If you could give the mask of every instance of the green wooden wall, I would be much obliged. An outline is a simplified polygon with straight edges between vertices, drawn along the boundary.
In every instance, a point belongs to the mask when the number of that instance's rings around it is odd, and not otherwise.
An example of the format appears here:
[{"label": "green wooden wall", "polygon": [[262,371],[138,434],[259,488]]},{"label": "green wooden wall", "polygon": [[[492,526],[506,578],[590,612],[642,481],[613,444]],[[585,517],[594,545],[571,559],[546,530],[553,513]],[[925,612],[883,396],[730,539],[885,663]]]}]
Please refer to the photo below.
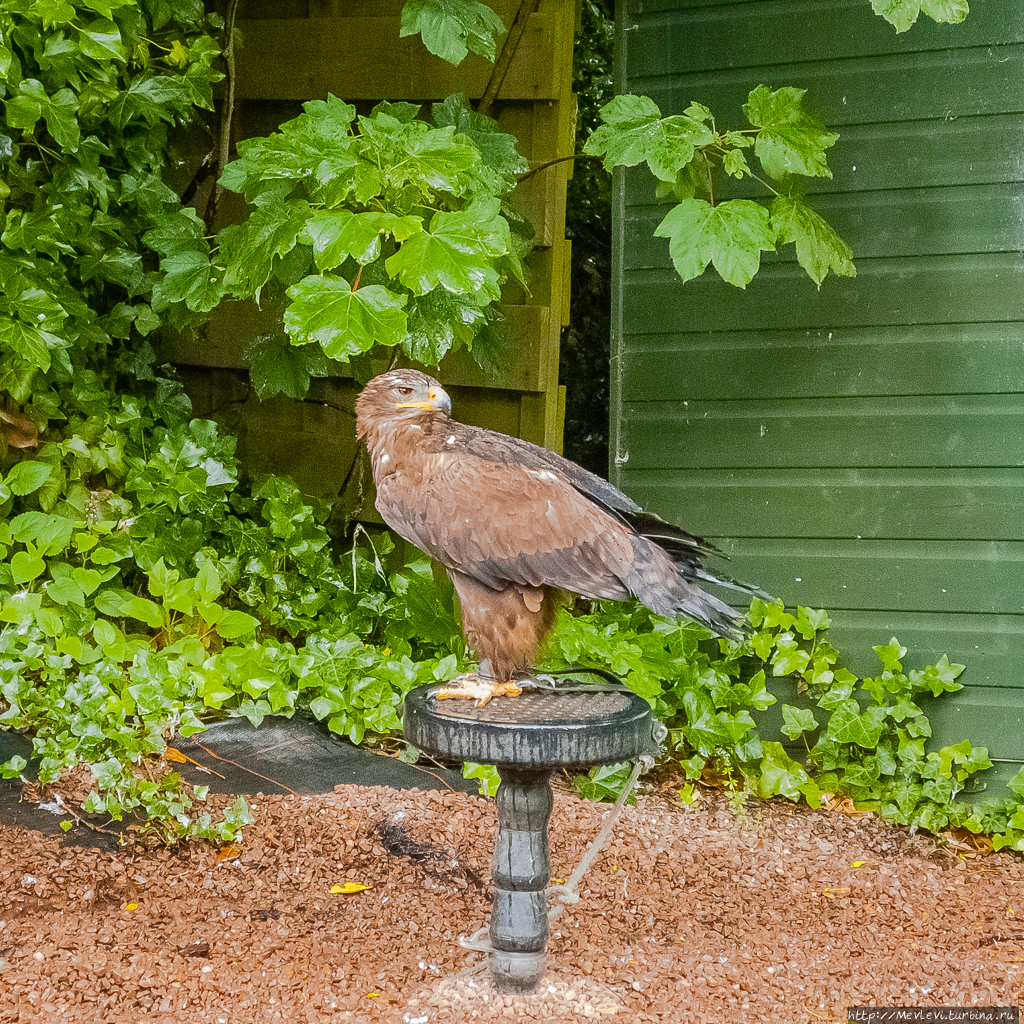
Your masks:
[{"label": "green wooden wall", "polygon": [[1006,762],[1024,760],[1024,101],[1024,4],[977,0],[961,26],[939,26],[925,18],[902,36],[871,12],[869,0],[619,0],[617,90],[650,95],[666,114],[680,112],[694,99],[710,105],[723,125],[740,125],[745,94],[757,84],[803,86],[810,111],[842,135],[828,159],[835,178],[809,184],[814,204],[855,249],[857,279],[827,279],[818,291],[788,254],[772,256],[745,291],[726,286],[713,271],[684,287],[671,269],[666,240],[652,237],[663,212],[643,171],[629,171],[616,181],[616,256],[612,370],[613,478],[646,507],[718,542],[732,555],[734,574],[756,581],[788,603],[824,607],[834,614],[833,638],[855,671],[878,666],[871,647],[895,635],[914,652],[914,665],[942,654],[967,665],[966,689],[929,708],[942,743],[969,737]]}]

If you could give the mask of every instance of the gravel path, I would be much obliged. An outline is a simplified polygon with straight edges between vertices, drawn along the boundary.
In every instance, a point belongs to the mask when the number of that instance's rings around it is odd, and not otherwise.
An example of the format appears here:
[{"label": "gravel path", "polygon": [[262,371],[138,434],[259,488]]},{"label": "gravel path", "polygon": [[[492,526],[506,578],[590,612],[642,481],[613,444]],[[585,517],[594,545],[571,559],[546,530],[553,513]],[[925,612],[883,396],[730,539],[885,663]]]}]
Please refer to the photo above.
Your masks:
[{"label": "gravel path", "polygon": [[[644,796],[627,809],[581,886],[582,899],[554,922],[546,976],[535,996],[498,996],[491,988],[479,954],[466,952],[456,942],[486,923],[495,820],[492,801],[466,794],[347,786],[324,796],[252,797],[258,817],[238,849],[219,854],[210,847],[102,852],[0,824],[0,1022],[231,1024],[356,1021],[419,1024],[515,1019],[544,1021],[839,1022],[848,1006],[1020,1005],[1024,982],[1024,864],[1006,854],[971,860],[875,820],[773,803],[735,810],[717,793],[707,793],[690,809],[672,804],[669,789]],[[609,808],[559,793],[551,821],[553,875],[565,879],[578,862]],[[370,887],[346,894],[346,882]]]}]

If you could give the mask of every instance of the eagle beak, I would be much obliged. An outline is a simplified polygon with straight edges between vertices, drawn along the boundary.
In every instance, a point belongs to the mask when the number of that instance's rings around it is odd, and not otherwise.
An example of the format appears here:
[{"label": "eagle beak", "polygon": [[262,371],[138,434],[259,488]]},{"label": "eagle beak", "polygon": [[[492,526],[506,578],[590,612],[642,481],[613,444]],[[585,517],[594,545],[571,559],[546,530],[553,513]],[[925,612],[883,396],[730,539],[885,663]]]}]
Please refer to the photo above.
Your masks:
[{"label": "eagle beak", "polygon": [[406,409],[411,408],[451,412],[451,401],[449,396],[443,388],[431,386],[428,390],[428,400],[419,402],[408,402],[396,403],[396,409]]}]

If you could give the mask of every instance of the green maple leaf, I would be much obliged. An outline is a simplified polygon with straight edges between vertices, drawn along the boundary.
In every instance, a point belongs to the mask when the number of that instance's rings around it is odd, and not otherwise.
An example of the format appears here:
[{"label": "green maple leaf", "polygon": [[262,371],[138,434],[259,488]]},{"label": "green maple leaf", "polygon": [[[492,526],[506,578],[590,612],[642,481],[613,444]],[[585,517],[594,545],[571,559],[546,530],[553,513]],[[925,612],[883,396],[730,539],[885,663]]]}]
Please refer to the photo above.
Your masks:
[{"label": "green maple leaf", "polygon": [[157,313],[175,302],[184,302],[187,308],[195,312],[208,312],[216,306],[222,295],[219,272],[211,263],[207,254],[201,250],[176,252],[161,259],[160,267],[165,275],[154,287],[152,306]]},{"label": "green maple leaf", "polygon": [[[364,156],[383,165],[385,183],[396,189],[411,186],[416,191],[410,194],[411,205],[418,205],[420,198],[430,200],[433,189],[462,195],[478,182],[479,171],[483,164],[481,152],[468,138],[456,135],[454,127],[432,128],[423,121],[403,122],[381,111],[373,117],[360,119],[360,127],[368,145]],[[410,212],[397,209],[393,212]]]},{"label": "green maple leaf", "polygon": [[832,178],[827,166],[826,151],[840,138],[837,134],[830,132],[803,110],[802,98],[806,90],[786,87],[773,91],[761,84],[749,94],[744,110],[750,124],[760,129],[755,142],[755,152],[768,174],[777,179],[796,174]]},{"label": "green maple leaf", "polygon": [[670,210],[654,232],[656,236],[669,238],[671,258],[682,280],[687,281],[699,276],[711,261],[726,282],[742,288],[753,278],[759,267],[760,251],[773,249],[775,243],[768,212],[765,208],[750,200],[732,200],[713,206],[704,200],[692,198],[682,201]]},{"label": "green maple leaf", "polygon": [[379,285],[368,285],[353,291],[350,284],[342,278],[311,275],[290,288],[287,293],[293,301],[284,314],[285,329],[295,344],[314,342],[320,345],[329,357],[344,360],[353,355],[368,351],[375,343],[390,346],[402,343],[407,332],[406,296],[397,294]]},{"label": "green maple leaf", "polygon": [[152,249],[164,256],[195,251],[204,245],[205,225],[193,209],[182,208],[169,214],[143,236],[143,241]]},{"label": "green maple leaf", "polygon": [[308,391],[311,376],[326,376],[330,371],[330,364],[322,348],[317,345],[294,346],[281,336],[263,336],[256,339],[246,350],[244,359],[249,364],[251,384],[260,402],[279,393],[296,400],[304,399]]},{"label": "green maple leaf", "polygon": [[476,327],[485,320],[485,310],[472,301],[477,296],[456,294],[444,289],[436,289],[419,298],[410,312],[408,327],[409,336],[405,346],[407,352],[414,360],[431,365],[437,365],[446,353],[454,347],[472,348]]},{"label": "green maple leaf", "polygon": [[852,261],[852,250],[827,222],[801,200],[795,197],[779,196],[772,202],[771,219],[779,244],[795,242],[798,262],[819,287],[829,270],[838,275],[851,277],[856,276],[856,270]]},{"label": "green maple leaf", "polygon": [[681,169],[692,160],[697,147],[710,144],[716,136],[703,121],[685,114],[662,118],[660,110],[655,102],[646,96],[623,95],[616,97],[601,109],[603,125],[596,129],[584,146],[584,153],[603,157],[607,171],[616,166],[634,166],[644,161],[660,181],[675,182]]},{"label": "green maple leaf", "polygon": [[277,202],[258,207],[244,224],[225,231],[222,236],[221,254],[225,264],[224,288],[230,294],[241,296],[257,293],[271,276],[275,258],[283,257],[293,249],[299,234],[305,226],[309,210],[308,204],[299,199],[287,203]]},{"label": "green maple leaf", "polygon": [[414,215],[404,216],[378,211],[358,213],[343,209],[317,211],[306,222],[301,238],[312,245],[316,266],[320,271],[334,269],[350,256],[363,265],[370,263],[380,255],[382,235],[391,235],[400,243],[422,229],[422,219]]},{"label": "green maple leaf", "polygon": [[918,15],[922,12],[937,22],[955,24],[962,22],[969,12],[969,0],[871,0],[873,10],[896,28],[897,33],[905,32],[916,22]]},{"label": "green maple leaf", "polygon": [[451,213],[438,212],[432,219],[429,232],[421,232],[411,236],[385,264],[388,272],[417,295],[422,295],[439,286],[456,293],[479,293],[494,302],[499,297],[497,272],[491,262],[493,258],[511,253],[511,239],[508,223],[500,215],[500,202],[495,199],[477,201],[465,210]]},{"label": "green maple leaf", "polygon": [[424,45],[429,51],[454,65],[460,64],[470,50],[493,63],[497,50],[497,40],[505,31],[504,23],[493,10],[477,0],[406,0],[401,19],[400,37],[420,34]]},{"label": "green maple leaf", "polygon": [[498,122],[488,116],[472,111],[462,93],[449,96],[443,103],[432,104],[432,117],[437,128],[452,126],[459,133],[468,137],[480,151],[487,166],[496,171],[509,180],[527,170],[529,164],[519,152],[517,139],[512,135],[501,130]]}]

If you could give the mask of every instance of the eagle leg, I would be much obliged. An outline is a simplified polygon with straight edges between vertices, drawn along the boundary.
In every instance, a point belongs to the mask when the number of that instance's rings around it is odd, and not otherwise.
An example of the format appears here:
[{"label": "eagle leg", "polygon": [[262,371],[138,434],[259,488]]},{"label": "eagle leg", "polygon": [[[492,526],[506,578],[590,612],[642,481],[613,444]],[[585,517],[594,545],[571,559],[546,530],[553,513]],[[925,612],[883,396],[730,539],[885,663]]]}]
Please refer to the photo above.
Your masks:
[{"label": "eagle leg", "polygon": [[510,582],[499,589],[450,568],[449,573],[459,598],[464,632],[468,645],[480,660],[480,672],[463,675],[454,681],[457,685],[446,687],[438,693],[438,697],[459,697],[476,699],[478,706],[484,706],[494,695],[518,696],[522,689],[514,680],[528,675],[533,665],[539,644],[553,625],[556,611],[556,593],[547,587],[533,587]]},{"label": "eagle leg", "polygon": [[494,696],[518,696],[523,690],[512,680],[502,681],[477,673],[466,673],[453,680],[453,684],[441,688],[436,695],[438,699],[457,698],[474,699],[478,707],[485,706]]}]

